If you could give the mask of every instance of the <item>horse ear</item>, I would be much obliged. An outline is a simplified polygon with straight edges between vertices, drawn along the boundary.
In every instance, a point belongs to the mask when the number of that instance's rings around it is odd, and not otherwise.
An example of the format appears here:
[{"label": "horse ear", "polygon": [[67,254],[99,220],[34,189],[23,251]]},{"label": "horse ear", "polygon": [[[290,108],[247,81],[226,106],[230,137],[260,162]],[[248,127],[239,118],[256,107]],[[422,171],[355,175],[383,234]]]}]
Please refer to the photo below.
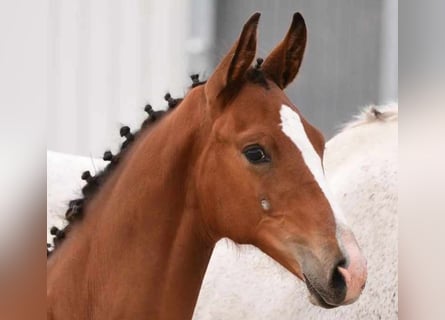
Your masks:
[{"label": "horse ear", "polygon": [[239,37],[230,50],[225,56],[217,67],[212,75],[209,79],[206,85],[206,96],[211,99],[216,97],[229,85],[237,82],[243,79],[246,72],[251,65],[256,53],[257,33],[257,29],[260,13],[253,14],[245,24]]},{"label": "horse ear", "polygon": [[294,13],[291,25],[285,37],[264,61],[262,68],[267,75],[282,89],[286,88],[288,84],[292,82],[296,76],[300,67],[305,49],[306,45],[307,33],[306,26],[303,18],[300,13]]}]

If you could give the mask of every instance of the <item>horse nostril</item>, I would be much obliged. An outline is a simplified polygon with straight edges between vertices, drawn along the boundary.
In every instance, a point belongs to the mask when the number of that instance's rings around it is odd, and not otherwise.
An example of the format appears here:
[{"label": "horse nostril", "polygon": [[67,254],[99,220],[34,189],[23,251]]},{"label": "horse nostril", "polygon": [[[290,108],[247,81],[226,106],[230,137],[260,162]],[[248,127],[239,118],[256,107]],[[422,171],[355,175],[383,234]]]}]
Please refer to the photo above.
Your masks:
[{"label": "horse nostril", "polygon": [[336,291],[337,294],[346,294],[346,284],[345,280],[343,276],[339,271],[339,267],[345,268],[346,264],[346,260],[347,259],[343,258],[336,263],[332,272],[331,280],[331,284],[332,288]]},{"label": "horse nostril", "polygon": [[341,258],[336,265],[336,269],[339,267],[345,268],[346,266],[346,260],[345,258]]}]

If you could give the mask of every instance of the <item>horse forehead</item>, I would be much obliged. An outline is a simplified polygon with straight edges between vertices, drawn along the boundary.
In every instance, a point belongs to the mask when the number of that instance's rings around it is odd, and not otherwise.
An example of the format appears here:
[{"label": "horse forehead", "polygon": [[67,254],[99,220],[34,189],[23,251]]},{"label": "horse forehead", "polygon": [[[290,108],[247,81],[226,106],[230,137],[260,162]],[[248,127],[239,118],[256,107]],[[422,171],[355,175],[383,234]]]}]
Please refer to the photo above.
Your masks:
[{"label": "horse forehead", "polygon": [[279,110],[282,104],[287,102],[288,100],[281,90],[274,88],[264,88],[256,84],[249,84],[242,90],[236,100],[231,104],[232,113],[232,117],[235,122],[266,125],[278,126],[280,122]]},{"label": "horse forehead", "polygon": [[304,163],[312,174],[317,182],[319,182],[317,178],[321,178],[324,174],[322,168],[321,159],[317,153],[305,126],[304,121],[296,109],[291,107],[288,105],[283,103],[280,107],[279,111],[280,119],[280,128],[285,140],[289,141],[289,147],[299,153],[302,157]]},{"label": "horse forehead", "polygon": [[247,82],[243,86],[241,90],[238,95],[238,103],[247,105],[251,105],[253,104],[266,106],[270,108],[271,106],[279,108],[281,104],[286,100],[286,96],[284,92],[279,88],[271,83],[269,83],[267,87],[256,83]]},{"label": "horse forehead", "polygon": [[309,144],[313,146],[309,134],[311,133],[306,129],[307,124],[296,108],[286,103],[282,103],[279,108],[280,126],[281,130],[288,139],[292,141],[294,146],[302,152],[304,151],[308,151]]}]

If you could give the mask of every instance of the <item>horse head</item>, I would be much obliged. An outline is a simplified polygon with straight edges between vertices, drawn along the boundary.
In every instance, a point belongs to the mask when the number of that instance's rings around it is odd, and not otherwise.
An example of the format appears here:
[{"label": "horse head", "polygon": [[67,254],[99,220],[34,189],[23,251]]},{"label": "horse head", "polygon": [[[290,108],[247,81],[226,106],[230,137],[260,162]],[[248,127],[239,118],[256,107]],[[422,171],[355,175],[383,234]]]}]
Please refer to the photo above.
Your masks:
[{"label": "horse head", "polygon": [[340,209],[331,195],[324,176],[322,161],[325,142],[321,133],[305,119],[283,90],[294,80],[300,67],[306,44],[306,25],[299,12],[294,15],[290,28],[285,37],[265,60],[258,59],[256,66],[251,67],[256,54],[257,28],[260,14],[256,13],[247,21],[238,39],[211,76],[205,86],[195,88],[202,97],[206,112],[204,127],[208,128],[195,169],[196,175],[195,180],[202,220],[209,237],[215,241],[223,237],[227,237],[238,243],[255,245],[305,282],[311,294],[312,303],[328,308],[351,303],[359,297],[364,287],[367,275],[366,261]]}]

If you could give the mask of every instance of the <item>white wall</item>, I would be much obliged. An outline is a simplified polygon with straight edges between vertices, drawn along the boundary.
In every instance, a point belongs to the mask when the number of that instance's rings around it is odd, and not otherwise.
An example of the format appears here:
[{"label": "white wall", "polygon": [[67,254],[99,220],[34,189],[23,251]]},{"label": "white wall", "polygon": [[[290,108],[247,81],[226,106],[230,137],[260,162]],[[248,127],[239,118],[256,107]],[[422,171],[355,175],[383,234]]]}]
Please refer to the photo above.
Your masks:
[{"label": "white wall", "polygon": [[[46,69],[47,45],[46,26],[48,6],[46,1],[12,0],[0,0],[0,175],[0,283],[1,291],[5,274],[10,278],[10,270],[17,270],[15,259],[24,252],[28,253],[30,241],[24,241],[29,236],[33,237],[38,234],[34,229],[40,221],[33,219],[43,213],[45,194],[44,181],[46,174],[44,156],[45,142],[43,133],[45,126],[44,108],[46,104],[47,88],[46,83]],[[28,261],[27,258],[19,261]]]},{"label": "white wall", "polygon": [[118,133],[120,125],[125,124],[137,129],[147,114],[142,110],[148,101],[156,108],[165,108],[164,93],[170,91],[173,96],[182,96],[190,82],[188,76],[190,72],[187,67],[188,55],[184,54],[189,34],[189,0],[166,0],[160,1],[138,0],[51,0],[49,14],[49,40],[48,149],[78,154],[100,156],[107,147],[117,148],[120,138]]}]

